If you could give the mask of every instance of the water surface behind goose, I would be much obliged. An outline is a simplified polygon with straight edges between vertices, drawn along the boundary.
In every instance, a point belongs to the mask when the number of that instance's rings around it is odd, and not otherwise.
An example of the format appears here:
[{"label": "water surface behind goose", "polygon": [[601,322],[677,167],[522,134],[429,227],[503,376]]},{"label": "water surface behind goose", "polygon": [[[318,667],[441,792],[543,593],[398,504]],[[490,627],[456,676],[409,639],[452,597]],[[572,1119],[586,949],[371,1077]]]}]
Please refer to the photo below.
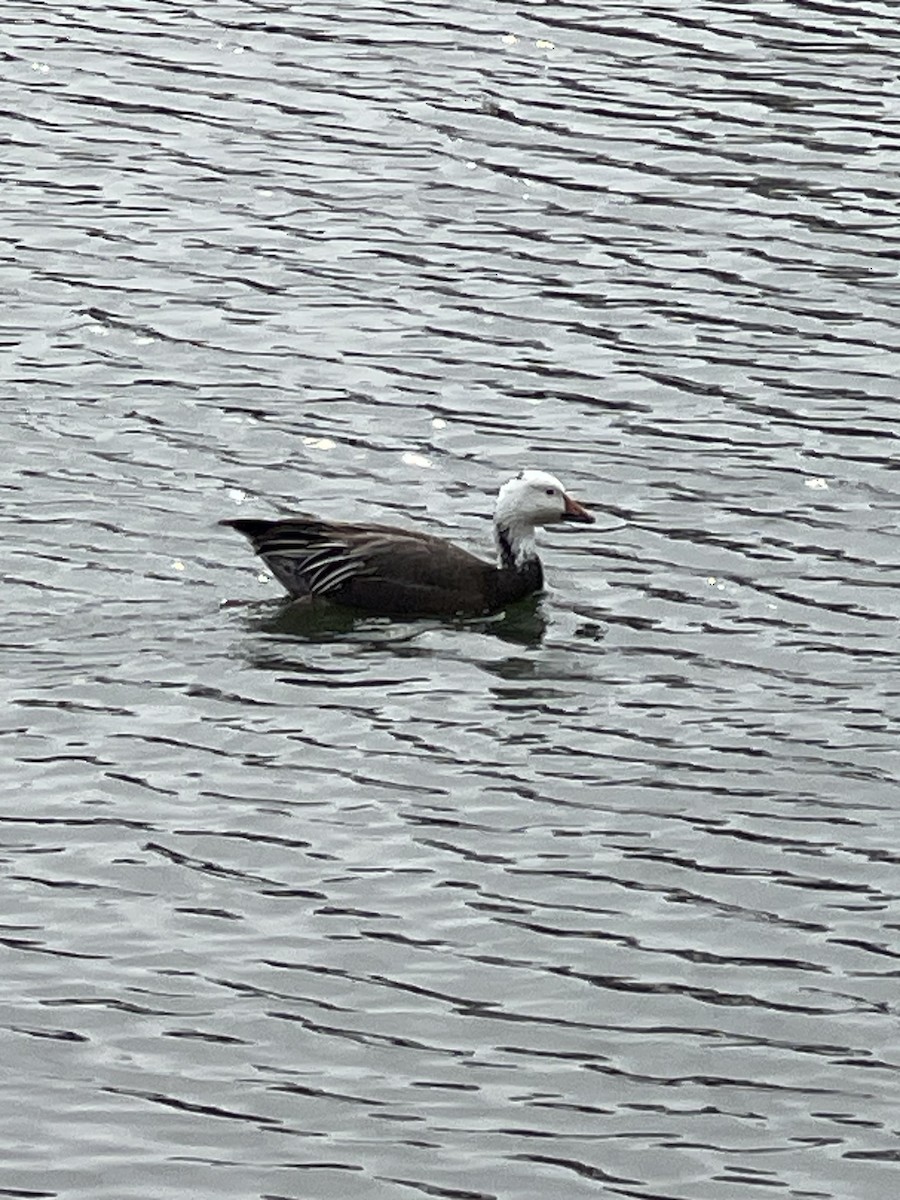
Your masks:
[{"label": "water surface behind goose", "polygon": [[[4,514],[3,932],[0,1194],[84,1198],[430,1197],[880,1200],[893,1193],[899,1151],[898,936],[897,127],[899,38],[893,5],[799,3],[427,4],[143,3],[7,4],[2,447]],[[474,547],[487,541],[493,492],[508,472],[530,463],[550,468],[599,513],[598,525],[544,536],[550,595],[492,622],[301,620],[218,518],[307,508],[329,516],[418,524]]]}]

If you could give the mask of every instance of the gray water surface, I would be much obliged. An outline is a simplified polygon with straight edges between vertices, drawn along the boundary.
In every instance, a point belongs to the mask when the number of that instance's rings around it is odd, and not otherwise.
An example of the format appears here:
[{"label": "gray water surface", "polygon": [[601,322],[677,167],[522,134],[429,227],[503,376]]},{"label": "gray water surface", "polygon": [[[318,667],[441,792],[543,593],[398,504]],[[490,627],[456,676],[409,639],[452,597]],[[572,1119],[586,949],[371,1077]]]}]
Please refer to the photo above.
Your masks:
[{"label": "gray water surface", "polygon": [[[92,1200],[221,1198],[524,1200],[617,1196],[661,1200],[886,1200],[897,1188],[900,1041],[898,369],[899,27],[892,3],[408,3],[6,3],[4,7],[0,484],[3,496],[2,737],[0,1195]],[[504,478],[527,464],[549,468],[598,513],[598,524],[543,536],[548,595],[486,622],[395,622],[292,611],[244,543],[216,521],[304,509],[335,518],[413,524],[488,553],[493,495]]]}]

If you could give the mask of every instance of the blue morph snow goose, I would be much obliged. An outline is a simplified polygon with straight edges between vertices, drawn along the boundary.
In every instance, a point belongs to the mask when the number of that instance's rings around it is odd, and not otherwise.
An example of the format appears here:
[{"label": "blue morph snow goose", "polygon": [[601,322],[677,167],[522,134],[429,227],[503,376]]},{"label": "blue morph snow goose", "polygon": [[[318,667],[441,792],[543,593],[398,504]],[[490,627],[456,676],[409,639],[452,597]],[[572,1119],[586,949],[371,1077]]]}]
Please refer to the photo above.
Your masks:
[{"label": "blue morph snow goose", "polygon": [[543,588],[543,573],[535,542],[535,528],[560,522],[594,523],[594,516],[567,494],[559,480],[546,472],[528,469],[506,482],[499,491],[493,520],[498,564],[489,563],[440,537],[405,528],[335,522],[302,514],[276,520],[234,518],[220,522],[246,535],[255,551],[294,598],[319,597],[372,614],[398,616],[490,614]]}]

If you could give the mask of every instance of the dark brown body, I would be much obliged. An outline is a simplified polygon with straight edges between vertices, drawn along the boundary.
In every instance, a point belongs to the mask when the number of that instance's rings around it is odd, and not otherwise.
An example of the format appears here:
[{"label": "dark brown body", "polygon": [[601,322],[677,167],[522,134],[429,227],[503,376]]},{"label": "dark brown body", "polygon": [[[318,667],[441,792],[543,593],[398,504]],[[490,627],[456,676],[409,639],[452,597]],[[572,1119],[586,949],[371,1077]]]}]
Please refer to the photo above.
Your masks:
[{"label": "dark brown body", "polygon": [[400,528],[330,522],[303,515],[279,520],[238,519],[221,522],[243,534],[293,597],[323,596],[334,602],[368,612],[393,616],[489,614],[542,589],[544,573],[536,556],[516,565],[494,566],[441,538]]}]

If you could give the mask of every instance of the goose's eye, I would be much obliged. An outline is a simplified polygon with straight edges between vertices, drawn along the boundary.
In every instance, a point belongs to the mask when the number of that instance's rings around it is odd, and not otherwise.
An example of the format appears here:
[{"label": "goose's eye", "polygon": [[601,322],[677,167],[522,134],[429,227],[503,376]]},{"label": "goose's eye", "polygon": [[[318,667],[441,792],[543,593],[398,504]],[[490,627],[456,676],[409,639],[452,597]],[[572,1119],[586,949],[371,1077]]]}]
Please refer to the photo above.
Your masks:
[{"label": "goose's eye", "polygon": [[555,489],[551,487],[546,488],[546,495],[552,497],[556,494]]}]

